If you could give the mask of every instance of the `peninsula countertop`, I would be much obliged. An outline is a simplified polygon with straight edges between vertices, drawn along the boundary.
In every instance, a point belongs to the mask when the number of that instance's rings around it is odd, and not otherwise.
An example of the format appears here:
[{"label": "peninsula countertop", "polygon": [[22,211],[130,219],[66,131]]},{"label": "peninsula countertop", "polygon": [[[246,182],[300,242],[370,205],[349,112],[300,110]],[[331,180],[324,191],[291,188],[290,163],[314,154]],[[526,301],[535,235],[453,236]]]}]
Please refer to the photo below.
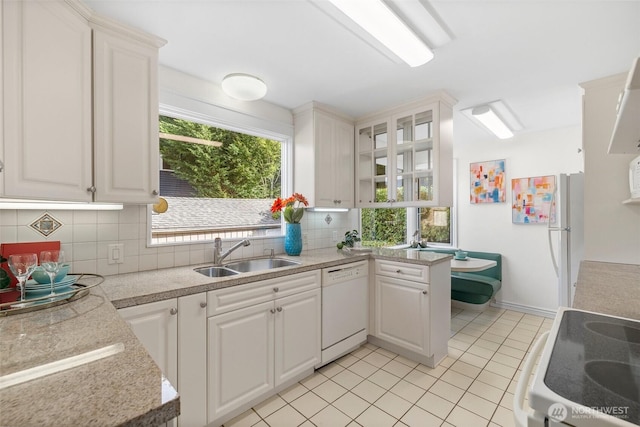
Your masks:
[{"label": "peninsula countertop", "polygon": [[632,319],[640,320],[640,265],[624,264],[590,261],[582,261],[580,268],[573,305],[574,308]]},{"label": "peninsula countertop", "polygon": [[[7,316],[0,319],[0,425],[13,427],[70,426],[156,426],[176,417],[179,412],[179,400],[176,392],[106,296],[99,286],[92,289],[90,294],[73,302],[39,311]],[[27,375],[49,364],[56,364],[74,357],[78,366],[28,380]],[[88,361],[88,355],[107,350],[113,353],[98,360]],[[17,378],[26,382],[10,385],[8,380]]]},{"label": "peninsula countertop", "polygon": [[[179,397],[174,388],[166,379],[116,309],[262,280],[367,259],[385,259],[429,266],[451,260],[451,255],[396,249],[374,249],[370,252],[322,249],[304,252],[300,257],[286,257],[301,262],[297,266],[237,275],[224,278],[210,278],[194,271],[195,265],[111,276],[107,276],[101,285],[92,289],[89,295],[67,304],[38,311],[0,318],[0,426],[114,426],[119,425],[154,426],[175,418],[179,413]],[[68,369],[13,385],[3,386],[2,380],[68,358],[115,347],[115,354]]]}]

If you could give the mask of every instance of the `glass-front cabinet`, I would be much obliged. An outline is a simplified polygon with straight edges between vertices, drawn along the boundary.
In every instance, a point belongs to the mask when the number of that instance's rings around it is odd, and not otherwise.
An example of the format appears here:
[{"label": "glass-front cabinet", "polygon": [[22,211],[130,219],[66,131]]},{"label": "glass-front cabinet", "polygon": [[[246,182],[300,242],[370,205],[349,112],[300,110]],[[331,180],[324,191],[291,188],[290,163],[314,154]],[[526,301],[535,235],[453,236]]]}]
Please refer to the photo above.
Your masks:
[{"label": "glass-front cabinet", "polygon": [[452,120],[452,106],[455,101],[445,93],[441,98],[424,100],[378,114],[356,125],[357,153],[357,162],[356,203],[358,207],[447,206],[451,206],[453,197]]}]

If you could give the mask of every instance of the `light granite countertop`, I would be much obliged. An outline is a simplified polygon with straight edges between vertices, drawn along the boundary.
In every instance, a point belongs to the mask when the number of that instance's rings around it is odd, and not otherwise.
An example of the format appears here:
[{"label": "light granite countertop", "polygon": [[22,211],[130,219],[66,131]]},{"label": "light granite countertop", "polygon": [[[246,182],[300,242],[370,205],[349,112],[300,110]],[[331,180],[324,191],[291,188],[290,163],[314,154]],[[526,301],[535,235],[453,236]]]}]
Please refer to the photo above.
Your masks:
[{"label": "light granite countertop", "polygon": [[[179,412],[179,400],[176,392],[106,296],[100,287],[94,287],[89,295],[70,303],[39,311],[0,318],[0,425],[15,427],[70,426],[156,426],[176,417]],[[25,374],[38,367],[97,350],[114,348],[115,354],[71,368],[14,385],[7,385],[6,381],[19,374]]]},{"label": "light granite countertop", "polygon": [[299,256],[276,255],[280,258],[286,258],[300,262],[300,265],[215,278],[208,277],[193,270],[211,263],[112,276],[108,276],[101,286],[116,308],[122,308],[204,292],[278,277],[284,277],[292,274],[334,266],[354,261],[370,259],[384,259],[424,265],[430,265],[451,260],[451,255],[437,253],[426,251],[414,251],[402,249],[374,248],[371,252],[351,251],[328,249],[305,251]]},{"label": "light granite countertop", "polygon": [[582,261],[579,272],[573,306],[574,308],[638,320],[640,320],[640,265],[624,264],[590,261]]},{"label": "light granite countertop", "polygon": [[[424,251],[408,251],[404,249],[374,249],[370,252],[344,251],[333,249],[304,251],[299,257],[277,256],[298,260],[301,265],[220,278],[211,278],[195,272],[196,265],[106,277],[100,286],[92,289],[89,295],[67,304],[39,311],[0,318],[0,426],[38,427],[45,426],[156,426],[179,415],[179,397],[172,385],[168,382],[116,309],[203,292],[226,287],[372,258],[426,265],[448,262],[452,256]],[[3,381],[31,369],[104,348],[115,348],[115,354],[71,368],[14,385],[6,385]]]}]

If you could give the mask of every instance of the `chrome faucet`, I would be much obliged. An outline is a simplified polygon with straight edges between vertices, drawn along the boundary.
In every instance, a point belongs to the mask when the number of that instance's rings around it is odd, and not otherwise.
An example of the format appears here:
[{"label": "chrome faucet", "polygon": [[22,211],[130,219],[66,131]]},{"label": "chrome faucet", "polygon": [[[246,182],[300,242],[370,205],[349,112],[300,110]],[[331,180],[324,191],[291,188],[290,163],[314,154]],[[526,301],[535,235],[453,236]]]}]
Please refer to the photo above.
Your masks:
[{"label": "chrome faucet", "polygon": [[242,246],[248,246],[252,243],[249,240],[245,239],[237,243],[223,253],[222,250],[222,242],[221,238],[217,237],[214,241],[214,265],[220,265],[223,259],[229,255],[235,250]]}]

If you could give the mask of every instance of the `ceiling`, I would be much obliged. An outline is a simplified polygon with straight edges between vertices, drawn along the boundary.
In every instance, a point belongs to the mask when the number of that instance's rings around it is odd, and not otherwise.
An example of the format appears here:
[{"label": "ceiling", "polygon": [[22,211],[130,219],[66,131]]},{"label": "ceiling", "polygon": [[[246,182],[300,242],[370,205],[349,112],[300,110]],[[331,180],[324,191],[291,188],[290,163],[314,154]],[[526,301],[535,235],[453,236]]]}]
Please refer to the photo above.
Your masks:
[{"label": "ceiling", "polygon": [[[432,11],[451,37],[451,41],[434,48],[435,59],[421,67],[412,68],[382,51],[333,18],[314,2],[319,0],[85,0],[94,11],[162,37],[169,42],[159,51],[161,64],[218,84],[226,74],[238,72],[249,73],[261,77],[269,85],[265,101],[290,109],[313,100],[332,106],[354,118],[444,89],[458,100],[455,111],[502,98],[528,132],[578,125],[581,120],[581,82],[628,71],[634,58],[640,55],[640,0],[617,1],[613,0],[475,0],[419,1]],[[456,112],[455,138],[469,141],[493,138],[462,115]]]}]

